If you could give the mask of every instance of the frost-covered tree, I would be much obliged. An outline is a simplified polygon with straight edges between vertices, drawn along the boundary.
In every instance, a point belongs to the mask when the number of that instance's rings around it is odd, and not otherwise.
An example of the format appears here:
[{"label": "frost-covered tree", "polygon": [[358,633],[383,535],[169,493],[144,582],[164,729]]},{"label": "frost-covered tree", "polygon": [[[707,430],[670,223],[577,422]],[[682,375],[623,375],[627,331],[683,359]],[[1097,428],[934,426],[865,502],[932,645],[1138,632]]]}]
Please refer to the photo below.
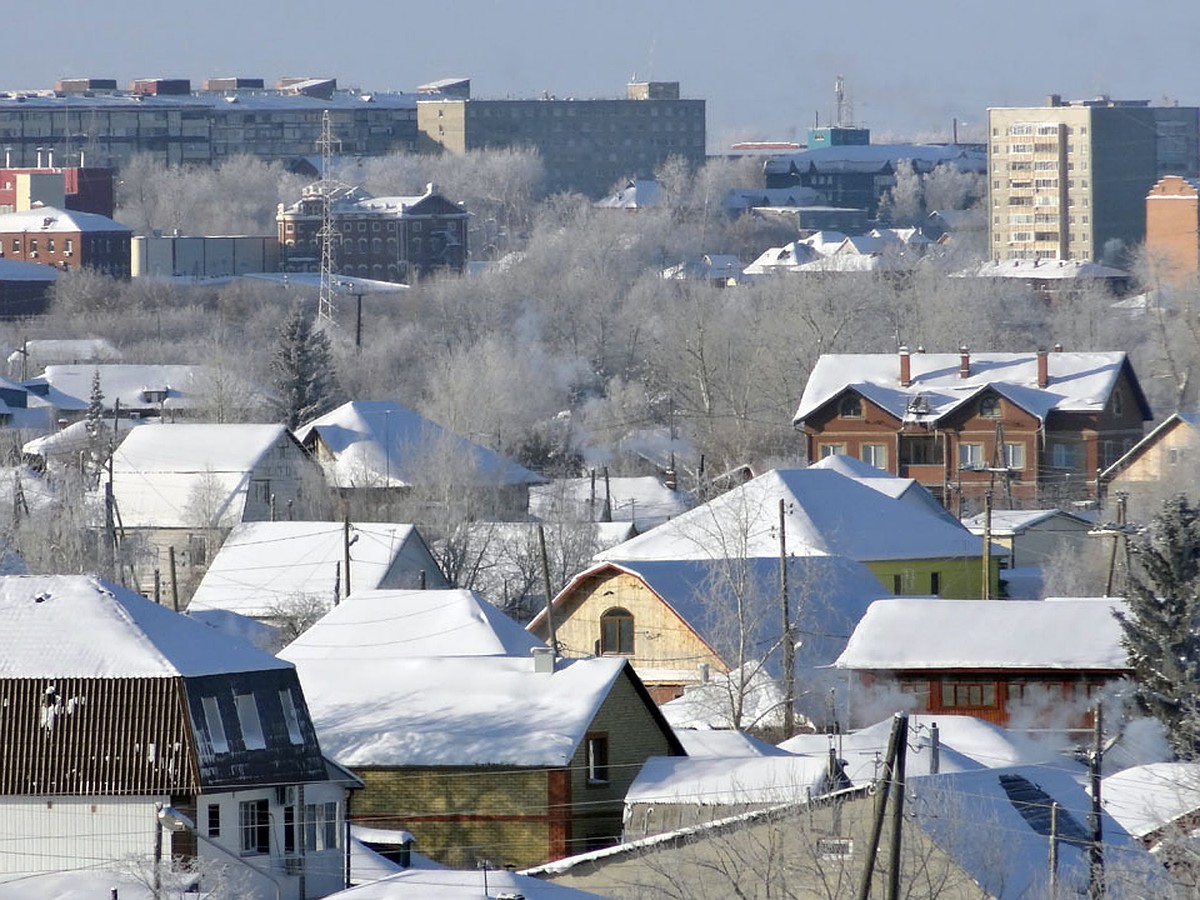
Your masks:
[{"label": "frost-covered tree", "polygon": [[292,429],[330,409],[336,401],[336,378],[328,335],[314,327],[311,317],[301,305],[296,305],[279,330],[278,341],[270,364],[277,396],[275,400],[276,411],[285,424]]},{"label": "frost-covered tree", "polygon": [[99,369],[95,369],[93,373],[90,393],[85,418],[85,427],[87,435],[87,452],[84,464],[90,483],[94,483],[107,458],[106,446],[107,438],[103,422],[104,408]]},{"label": "frost-covered tree", "polygon": [[1131,547],[1137,570],[1129,579],[1129,614],[1117,614],[1123,631],[1122,640],[1136,681],[1135,698],[1142,711],[1162,721],[1174,752],[1188,759],[1200,752],[1200,509],[1181,495],[1165,502],[1152,522],[1144,539]]}]

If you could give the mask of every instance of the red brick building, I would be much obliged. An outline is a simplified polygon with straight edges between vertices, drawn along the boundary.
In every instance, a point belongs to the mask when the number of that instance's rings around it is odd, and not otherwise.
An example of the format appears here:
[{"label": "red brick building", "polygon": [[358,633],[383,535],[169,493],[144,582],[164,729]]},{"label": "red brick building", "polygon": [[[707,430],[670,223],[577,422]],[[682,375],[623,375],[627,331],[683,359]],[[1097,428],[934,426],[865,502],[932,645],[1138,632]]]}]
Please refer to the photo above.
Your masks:
[{"label": "red brick building", "polygon": [[1200,273],[1200,180],[1171,175],[1162,178],[1151,188],[1146,201],[1146,245],[1147,257],[1155,267],[1156,274],[1165,282],[1179,284],[1195,279]]},{"label": "red brick building", "polygon": [[1036,509],[1096,495],[1097,475],[1140,440],[1151,411],[1125,352],[1051,352],[971,354],[965,347],[957,354],[911,354],[903,347],[898,354],[825,354],[815,364],[793,422],[804,433],[809,461],[840,454],[853,456],[892,474],[917,480],[951,509],[973,512],[988,489],[993,489],[996,505]]},{"label": "red brick building", "polygon": [[131,257],[130,248],[132,230],[107,217],[85,212],[76,212],[48,206],[42,206],[23,211],[0,215],[0,256],[7,259],[34,262],[66,271],[86,268],[116,277],[129,278]]},{"label": "red brick building", "polygon": [[0,168],[0,213],[27,210],[39,201],[44,205],[64,208],[72,211],[87,212],[111,218],[115,208],[114,181],[115,169],[100,167],[57,167],[49,166],[32,168]]}]

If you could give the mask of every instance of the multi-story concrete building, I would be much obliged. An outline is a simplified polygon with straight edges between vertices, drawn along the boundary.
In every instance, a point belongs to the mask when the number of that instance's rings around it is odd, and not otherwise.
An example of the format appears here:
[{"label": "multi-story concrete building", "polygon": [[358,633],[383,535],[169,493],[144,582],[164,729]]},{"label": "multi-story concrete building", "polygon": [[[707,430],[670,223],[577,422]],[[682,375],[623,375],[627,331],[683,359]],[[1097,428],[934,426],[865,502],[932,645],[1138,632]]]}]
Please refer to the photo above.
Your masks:
[{"label": "multi-story concrete building", "polygon": [[[357,187],[337,187],[330,196],[333,235],[332,260],[336,274],[405,283],[439,269],[461,271],[467,260],[467,210],[438,193],[437,185],[430,183],[422,196],[374,197]],[[277,214],[278,240],[282,250],[281,267],[284,272],[319,272],[321,255],[320,233],[323,221],[325,198],[319,183],[305,189],[300,200],[286,208],[281,205]]]},{"label": "multi-story concrete building", "polygon": [[114,169],[99,167],[54,167],[52,157],[46,165],[33,168],[0,168],[0,213],[28,210],[39,203],[71,210],[92,213],[112,218],[115,208],[114,185]]},{"label": "multi-story concrete building", "polygon": [[1169,174],[1196,178],[1200,164],[1200,110],[1193,107],[1151,107],[1147,101],[1116,101],[1104,96],[1094,100],[1066,102],[1052,94],[1044,107],[988,109],[989,246],[992,260],[1041,259],[1118,260],[1122,252],[1146,237],[1145,198],[1156,179]]},{"label": "multi-story concrete building", "polygon": [[1200,179],[1169,175],[1160,179],[1151,189],[1146,199],[1146,249],[1157,276],[1167,283],[1184,284],[1200,275]]},{"label": "multi-story concrete building", "polygon": [[460,153],[475,149],[527,147],[537,148],[545,165],[550,191],[575,190],[598,198],[623,179],[652,177],[655,169],[669,157],[680,156],[696,167],[705,161],[705,100],[680,98],[679,82],[630,82],[625,99],[562,99],[547,95],[539,99],[472,99],[468,79],[422,85],[417,106],[417,127],[425,146]]},{"label": "multi-story concrete building", "polygon": [[135,154],[150,154],[166,164],[196,163],[211,164],[237,154],[250,154],[266,160],[289,160],[315,154],[326,110],[340,145],[335,152],[362,155],[379,155],[416,148],[416,94],[338,91],[334,79],[285,80],[277,89],[262,89],[262,79],[222,78],[206,81],[207,90],[192,93],[190,84],[180,79],[142,79],[134,82],[131,91],[118,91],[114,80],[82,79],[58,82],[55,91],[0,91],[0,149],[8,166],[22,167],[57,164],[120,166]]}]

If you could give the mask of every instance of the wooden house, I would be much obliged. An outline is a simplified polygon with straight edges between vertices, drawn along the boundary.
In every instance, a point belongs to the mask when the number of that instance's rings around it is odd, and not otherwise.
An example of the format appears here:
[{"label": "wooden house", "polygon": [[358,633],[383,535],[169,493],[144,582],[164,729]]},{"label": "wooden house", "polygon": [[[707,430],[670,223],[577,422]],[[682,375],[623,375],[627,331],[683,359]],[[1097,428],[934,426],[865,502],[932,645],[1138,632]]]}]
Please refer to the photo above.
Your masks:
[{"label": "wooden house", "polygon": [[344,886],[346,779],[330,776],[293,666],[119,587],[89,576],[0,577],[0,842],[0,879],[62,870],[66,866],[102,867],[134,862],[149,877],[154,857],[160,803],[188,815],[204,841],[188,830],[165,835],[162,859],[193,858],[204,864],[227,864],[229,853],[241,860],[246,897],[298,899],[323,896]]},{"label": "wooden house", "polygon": [[840,454],[852,455],[892,474],[915,478],[952,510],[973,513],[990,489],[996,503],[1043,508],[1097,497],[1097,472],[1108,467],[1140,440],[1151,411],[1125,352],[1083,353],[1052,352],[972,354],[965,346],[958,354],[911,353],[903,347],[898,354],[825,354],[814,365],[793,422],[804,433],[809,461]]},{"label": "wooden house", "polygon": [[1200,472],[1200,413],[1185,413],[1177,412],[1167,417],[1134,446],[1099,475],[1108,517],[1114,519],[1118,497],[1125,496],[1130,522],[1151,516],[1159,510],[1162,501],[1178,494],[1191,492]]}]

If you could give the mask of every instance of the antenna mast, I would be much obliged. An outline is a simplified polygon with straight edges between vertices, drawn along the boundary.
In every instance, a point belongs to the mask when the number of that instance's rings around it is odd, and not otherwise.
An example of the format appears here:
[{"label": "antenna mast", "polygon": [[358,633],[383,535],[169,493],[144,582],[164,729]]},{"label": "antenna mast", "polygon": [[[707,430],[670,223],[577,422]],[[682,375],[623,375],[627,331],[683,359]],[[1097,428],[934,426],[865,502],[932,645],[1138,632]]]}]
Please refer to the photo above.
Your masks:
[{"label": "antenna mast", "polygon": [[843,75],[839,75],[835,77],[836,127],[853,127],[854,116],[852,103],[846,97]]},{"label": "antenna mast", "polygon": [[334,142],[329,111],[325,110],[322,117],[322,129],[318,144],[321,154],[322,165],[321,178],[318,185],[322,206],[322,224],[318,233],[321,249],[319,298],[317,320],[318,326],[335,324],[333,281],[333,238],[332,211],[335,183],[331,176],[332,153]]}]

